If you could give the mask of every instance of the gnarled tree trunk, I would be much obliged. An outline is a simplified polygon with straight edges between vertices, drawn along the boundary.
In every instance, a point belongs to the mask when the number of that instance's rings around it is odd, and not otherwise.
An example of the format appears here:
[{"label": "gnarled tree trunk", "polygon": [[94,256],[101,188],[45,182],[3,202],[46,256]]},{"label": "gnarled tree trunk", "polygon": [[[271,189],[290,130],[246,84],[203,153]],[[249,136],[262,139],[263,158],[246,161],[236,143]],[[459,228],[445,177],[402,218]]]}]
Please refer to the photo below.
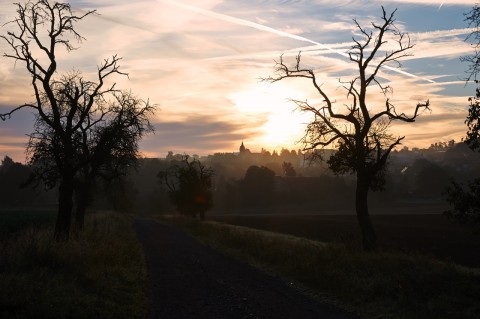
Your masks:
[{"label": "gnarled tree trunk", "polygon": [[75,232],[79,232],[83,231],[84,227],[84,224],[86,209],[89,203],[89,190],[88,190],[86,185],[82,184],[77,188],[76,200],[75,223]]},{"label": "gnarled tree trunk", "polygon": [[361,229],[362,235],[362,239],[363,249],[366,251],[372,251],[377,249],[377,240],[375,231],[373,227],[369,213],[368,206],[368,193],[370,184],[369,179],[367,174],[363,172],[357,172],[356,196],[355,201],[357,218]]},{"label": "gnarled tree trunk", "polygon": [[70,233],[71,219],[72,210],[73,206],[73,193],[74,189],[73,184],[73,175],[69,176],[64,175],[60,184],[59,188],[59,192],[58,211],[55,230],[54,236],[55,240],[60,241],[68,241]]}]

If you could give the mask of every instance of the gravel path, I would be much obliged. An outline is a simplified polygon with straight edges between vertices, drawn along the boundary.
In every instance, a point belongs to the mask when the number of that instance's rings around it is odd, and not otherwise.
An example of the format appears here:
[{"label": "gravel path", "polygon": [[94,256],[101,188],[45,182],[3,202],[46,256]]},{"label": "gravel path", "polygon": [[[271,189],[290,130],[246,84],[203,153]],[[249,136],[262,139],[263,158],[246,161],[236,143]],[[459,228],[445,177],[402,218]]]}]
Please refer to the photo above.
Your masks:
[{"label": "gravel path", "polygon": [[150,303],[148,318],[286,318],[359,318],[354,315],[346,313],[329,305],[323,304],[302,294],[278,279],[265,274],[250,266],[218,252],[204,245],[195,239],[175,229],[148,219],[137,219],[135,223],[135,228],[145,251],[149,278],[148,288]]}]

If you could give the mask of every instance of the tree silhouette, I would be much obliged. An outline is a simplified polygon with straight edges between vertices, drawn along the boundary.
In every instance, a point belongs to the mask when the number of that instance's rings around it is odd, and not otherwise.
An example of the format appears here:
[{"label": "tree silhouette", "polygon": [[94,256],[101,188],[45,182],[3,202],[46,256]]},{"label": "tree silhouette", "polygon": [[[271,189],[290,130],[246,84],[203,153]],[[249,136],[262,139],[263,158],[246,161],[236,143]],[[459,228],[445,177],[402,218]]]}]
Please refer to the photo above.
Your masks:
[{"label": "tree silhouette", "polygon": [[0,169],[0,202],[2,203],[2,207],[28,205],[38,201],[39,197],[37,193],[33,188],[25,187],[28,180],[33,171],[27,166],[13,161],[9,156],[5,156],[1,162]]},{"label": "tree silhouette", "polygon": [[465,121],[467,125],[468,129],[467,134],[465,141],[470,148],[475,151],[475,150],[480,151],[480,88],[477,88],[475,96],[468,99],[470,103],[467,117]]},{"label": "tree silhouette", "polygon": [[247,168],[242,184],[242,192],[244,199],[245,204],[250,205],[262,205],[269,204],[271,200],[272,193],[274,189],[274,182],[275,172],[272,170],[264,166],[259,167],[255,165],[253,165]]},{"label": "tree silhouette", "polygon": [[[356,185],[356,211],[362,234],[364,250],[374,250],[377,246],[376,234],[372,225],[368,209],[368,191],[381,188],[386,163],[389,155],[394,148],[401,143],[404,137],[395,137],[387,132],[392,121],[413,122],[422,111],[429,109],[429,101],[417,104],[411,116],[398,112],[388,97],[392,88],[381,83],[379,73],[382,67],[386,67],[393,63],[399,64],[400,59],[410,55],[409,51],[413,46],[407,33],[402,32],[396,27],[394,17],[396,10],[388,15],[382,6],[381,23],[372,22],[371,30],[364,28],[355,19],[354,22],[361,35],[361,39],[353,38],[354,43],[348,53],[349,61],[356,65],[358,76],[347,82],[340,82],[349,102],[343,107],[337,107],[332,93],[323,88],[313,69],[302,68],[300,52],[296,58],[296,64],[292,67],[285,65],[282,55],[276,65],[275,76],[264,79],[270,82],[274,82],[289,78],[308,78],[323,101],[322,105],[311,104],[307,101],[294,100],[299,110],[314,115],[314,120],[308,124],[303,139],[305,150],[317,154],[316,150],[336,145],[338,150],[328,161],[330,168],[336,173],[355,173],[357,178]],[[385,97],[384,104],[378,113],[373,112],[373,107],[367,102],[367,91],[378,87]]]},{"label": "tree silhouette", "polygon": [[[474,42],[474,54],[472,55],[462,57],[461,60],[469,63],[469,68],[467,72],[468,75],[466,81],[470,81],[473,77],[475,83],[479,83],[477,77],[480,71],[480,8],[477,3],[467,15],[466,13],[466,20],[468,23],[469,27],[474,27],[474,31],[465,39],[468,40],[473,38]],[[470,105],[468,115],[465,122],[468,128],[467,135],[465,141],[471,149],[480,151],[480,95],[480,88],[477,86],[475,96],[469,98]]]},{"label": "tree silhouette", "polygon": [[[460,57],[461,61],[469,63],[468,68],[466,82],[473,81],[478,84],[477,77],[480,71],[480,8],[478,4],[475,4],[471,11],[465,14],[466,19],[469,27],[473,27],[474,31],[466,37],[466,41],[473,39],[474,53],[471,55]],[[480,115],[480,88],[476,87],[475,96],[469,98],[469,112],[465,122],[468,128],[467,134],[465,141],[472,150],[480,150],[480,121],[479,123]]]},{"label": "tree silhouette", "polygon": [[[446,188],[445,193],[446,199],[453,208],[445,212],[446,216],[464,223],[471,223],[480,224],[480,178],[476,178],[469,182],[466,188],[457,182],[453,182]],[[468,21],[469,27],[474,27],[474,31],[465,40],[474,39],[474,54],[462,57],[461,60],[469,63],[468,74],[466,81],[468,82],[472,80],[478,85],[477,77],[480,71],[480,8],[477,3],[466,15],[466,21]],[[471,150],[480,152],[480,87],[477,86],[474,97],[470,97],[468,100],[470,104],[467,117],[465,121],[467,125],[467,130],[465,142]]]},{"label": "tree silhouette", "polygon": [[478,84],[477,77],[480,71],[480,9],[479,4],[475,4],[473,8],[469,12],[465,14],[465,19],[468,23],[468,26],[475,30],[467,36],[466,41],[473,39],[474,53],[471,55],[460,57],[461,61],[468,63],[468,70],[466,71],[467,75],[466,81],[475,80]]},{"label": "tree silhouette", "polygon": [[416,172],[414,181],[415,185],[415,190],[416,196],[421,196],[435,198],[441,197],[442,193],[447,185],[449,184],[451,178],[449,173],[442,167],[425,159],[421,158],[416,160],[412,165],[410,169],[415,172]]},{"label": "tree silhouette", "polygon": [[201,220],[203,220],[206,212],[213,207],[213,201],[211,189],[212,183],[213,170],[202,164],[199,160],[194,158],[190,160],[188,155],[184,155],[180,161],[173,161],[173,164],[165,170],[158,173],[158,177],[161,183],[167,186],[170,200],[177,208],[180,213],[195,218],[198,214]]},{"label": "tree silhouette", "polygon": [[79,16],[74,15],[68,3],[51,3],[47,0],[29,1],[24,4],[17,3],[17,17],[9,23],[16,29],[1,36],[13,51],[3,55],[25,65],[31,79],[35,100],[21,105],[0,117],[4,120],[20,109],[26,108],[33,109],[36,115],[35,130],[30,136],[29,149],[30,161],[36,165],[36,172],[42,172],[42,179],[51,185],[59,183],[58,212],[54,235],[57,240],[68,240],[70,232],[75,182],[81,180],[85,183],[78,190],[87,188],[90,173],[99,172],[101,166],[116,165],[129,157],[117,156],[123,142],[135,140],[131,150],[136,151],[136,140],[142,136],[143,130],[137,131],[137,136],[128,136],[135,129],[135,124],[127,120],[122,123],[128,126],[123,128],[124,137],[119,139],[111,139],[121,126],[115,125],[115,119],[125,120],[124,111],[141,110],[139,119],[145,129],[150,126],[143,116],[152,111],[152,107],[146,102],[139,108],[131,108],[125,95],[115,88],[115,84],[106,84],[112,75],[127,75],[119,70],[120,57],[115,56],[105,60],[98,66],[95,81],[86,80],[79,72],[75,71],[56,79],[58,50],[63,47],[68,51],[74,50],[70,37],[80,42],[84,39],[75,29],[75,23],[96,12],[91,10]]},{"label": "tree silhouette", "polygon": [[480,225],[480,177],[469,182],[466,189],[463,185],[453,181],[446,189],[445,193],[447,202],[449,202],[452,207],[452,209],[445,211],[445,215],[462,223],[475,224]]},{"label": "tree silhouette", "polygon": [[[74,188],[76,208],[75,213],[75,226],[78,231],[83,230],[85,212],[91,201],[96,179],[101,178],[108,182],[118,178],[124,178],[129,168],[135,167],[138,155],[138,141],[145,133],[153,130],[147,117],[154,111],[154,106],[135,97],[131,92],[123,91],[114,91],[111,100],[95,103],[90,109],[90,113],[72,137],[72,143],[74,147],[73,159],[75,176],[74,181]],[[27,152],[30,164],[34,168],[35,178],[43,182],[49,188],[54,187],[61,178],[54,157],[62,155],[62,143],[56,139],[54,130],[38,115],[35,122],[34,131],[30,136]],[[64,78],[57,84],[61,91],[55,91],[55,97],[62,97],[58,102],[69,104],[60,108],[62,116],[68,117],[62,112],[70,112],[68,105],[81,104],[77,116],[81,116],[86,103],[84,99],[76,100],[72,92],[76,92],[79,86],[86,86],[84,81],[77,72]],[[51,113],[46,116],[53,117]]]},{"label": "tree silhouette", "polygon": [[290,177],[294,177],[297,175],[295,170],[291,162],[283,162],[282,165],[282,169],[285,177],[286,176]]}]

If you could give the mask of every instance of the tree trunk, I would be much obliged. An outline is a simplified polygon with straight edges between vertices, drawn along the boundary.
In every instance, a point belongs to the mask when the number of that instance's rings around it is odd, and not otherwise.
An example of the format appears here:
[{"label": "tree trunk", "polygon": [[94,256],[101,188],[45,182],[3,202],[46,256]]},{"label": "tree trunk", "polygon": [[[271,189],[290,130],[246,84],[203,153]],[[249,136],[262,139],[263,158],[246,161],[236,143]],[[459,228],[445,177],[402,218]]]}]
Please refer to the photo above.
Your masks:
[{"label": "tree trunk", "polygon": [[361,229],[362,235],[362,239],[363,249],[366,251],[372,251],[377,249],[377,241],[376,234],[371,221],[368,209],[368,202],[369,180],[367,175],[363,173],[357,173],[356,197],[355,201],[356,205],[356,212],[358,221]]},{"label": "tree trunk", "polygon": [[81,201],[82,202],[77,203],[75,218],[75,230],[78,232],[80,232],[84,230],[84,226],[85,214],[87,205],[85,202]]},{"label": "tree trunk", "polygon": [[54,235],[55,240],[60,241],[68,241],[70,233],[71,219],[72,210],[73,204],[73,176],[64,176],[59,187],[59,192],[58,211],[55,230]]},{"label": "tree trunk", "polygon": [[89,201],[88,188],[84,185],[80,185],[78,190],[77,191],[76,201],[75,224],[75,232],[79,232],[83,231],[84,227],[84,222],[86,209],[88,205]]}]

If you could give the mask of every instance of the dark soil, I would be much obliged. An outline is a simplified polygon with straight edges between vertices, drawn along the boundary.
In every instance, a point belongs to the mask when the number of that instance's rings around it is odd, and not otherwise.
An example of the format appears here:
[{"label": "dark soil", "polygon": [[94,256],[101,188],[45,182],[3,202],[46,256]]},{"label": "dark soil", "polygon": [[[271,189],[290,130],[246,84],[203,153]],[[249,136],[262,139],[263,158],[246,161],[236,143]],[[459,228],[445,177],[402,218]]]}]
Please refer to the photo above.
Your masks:
[{"label": "dark soil", "polygon": [[135,228],[145,251],[149,278],[148,289],[150,300],[148,318],[340,318],[358,318],[358,315],[351,314],[324,303],[304,294],[277,278],[268,275],[250,266],[207,247],[188,235],[170,227],[147,219],[140,219],[135,221]]},{"label": "dark soil", "polygon": [[[387,215],[372,215],[372,222],[377,233],[380,248],[384,250],[396,250],[426,254],[447,261],[452,261],[461,265],[472,267],[480,267],[480,234],[474,232],[473,228],[454,223],[441,214],[391,214]],[[355,215],[322,215],[316,214],[300,215],[225,215],[209,216],[208,219],[238,225],[288,234],[328,242],[341,242],[353,245],[360,243],[360,229]]]}]

